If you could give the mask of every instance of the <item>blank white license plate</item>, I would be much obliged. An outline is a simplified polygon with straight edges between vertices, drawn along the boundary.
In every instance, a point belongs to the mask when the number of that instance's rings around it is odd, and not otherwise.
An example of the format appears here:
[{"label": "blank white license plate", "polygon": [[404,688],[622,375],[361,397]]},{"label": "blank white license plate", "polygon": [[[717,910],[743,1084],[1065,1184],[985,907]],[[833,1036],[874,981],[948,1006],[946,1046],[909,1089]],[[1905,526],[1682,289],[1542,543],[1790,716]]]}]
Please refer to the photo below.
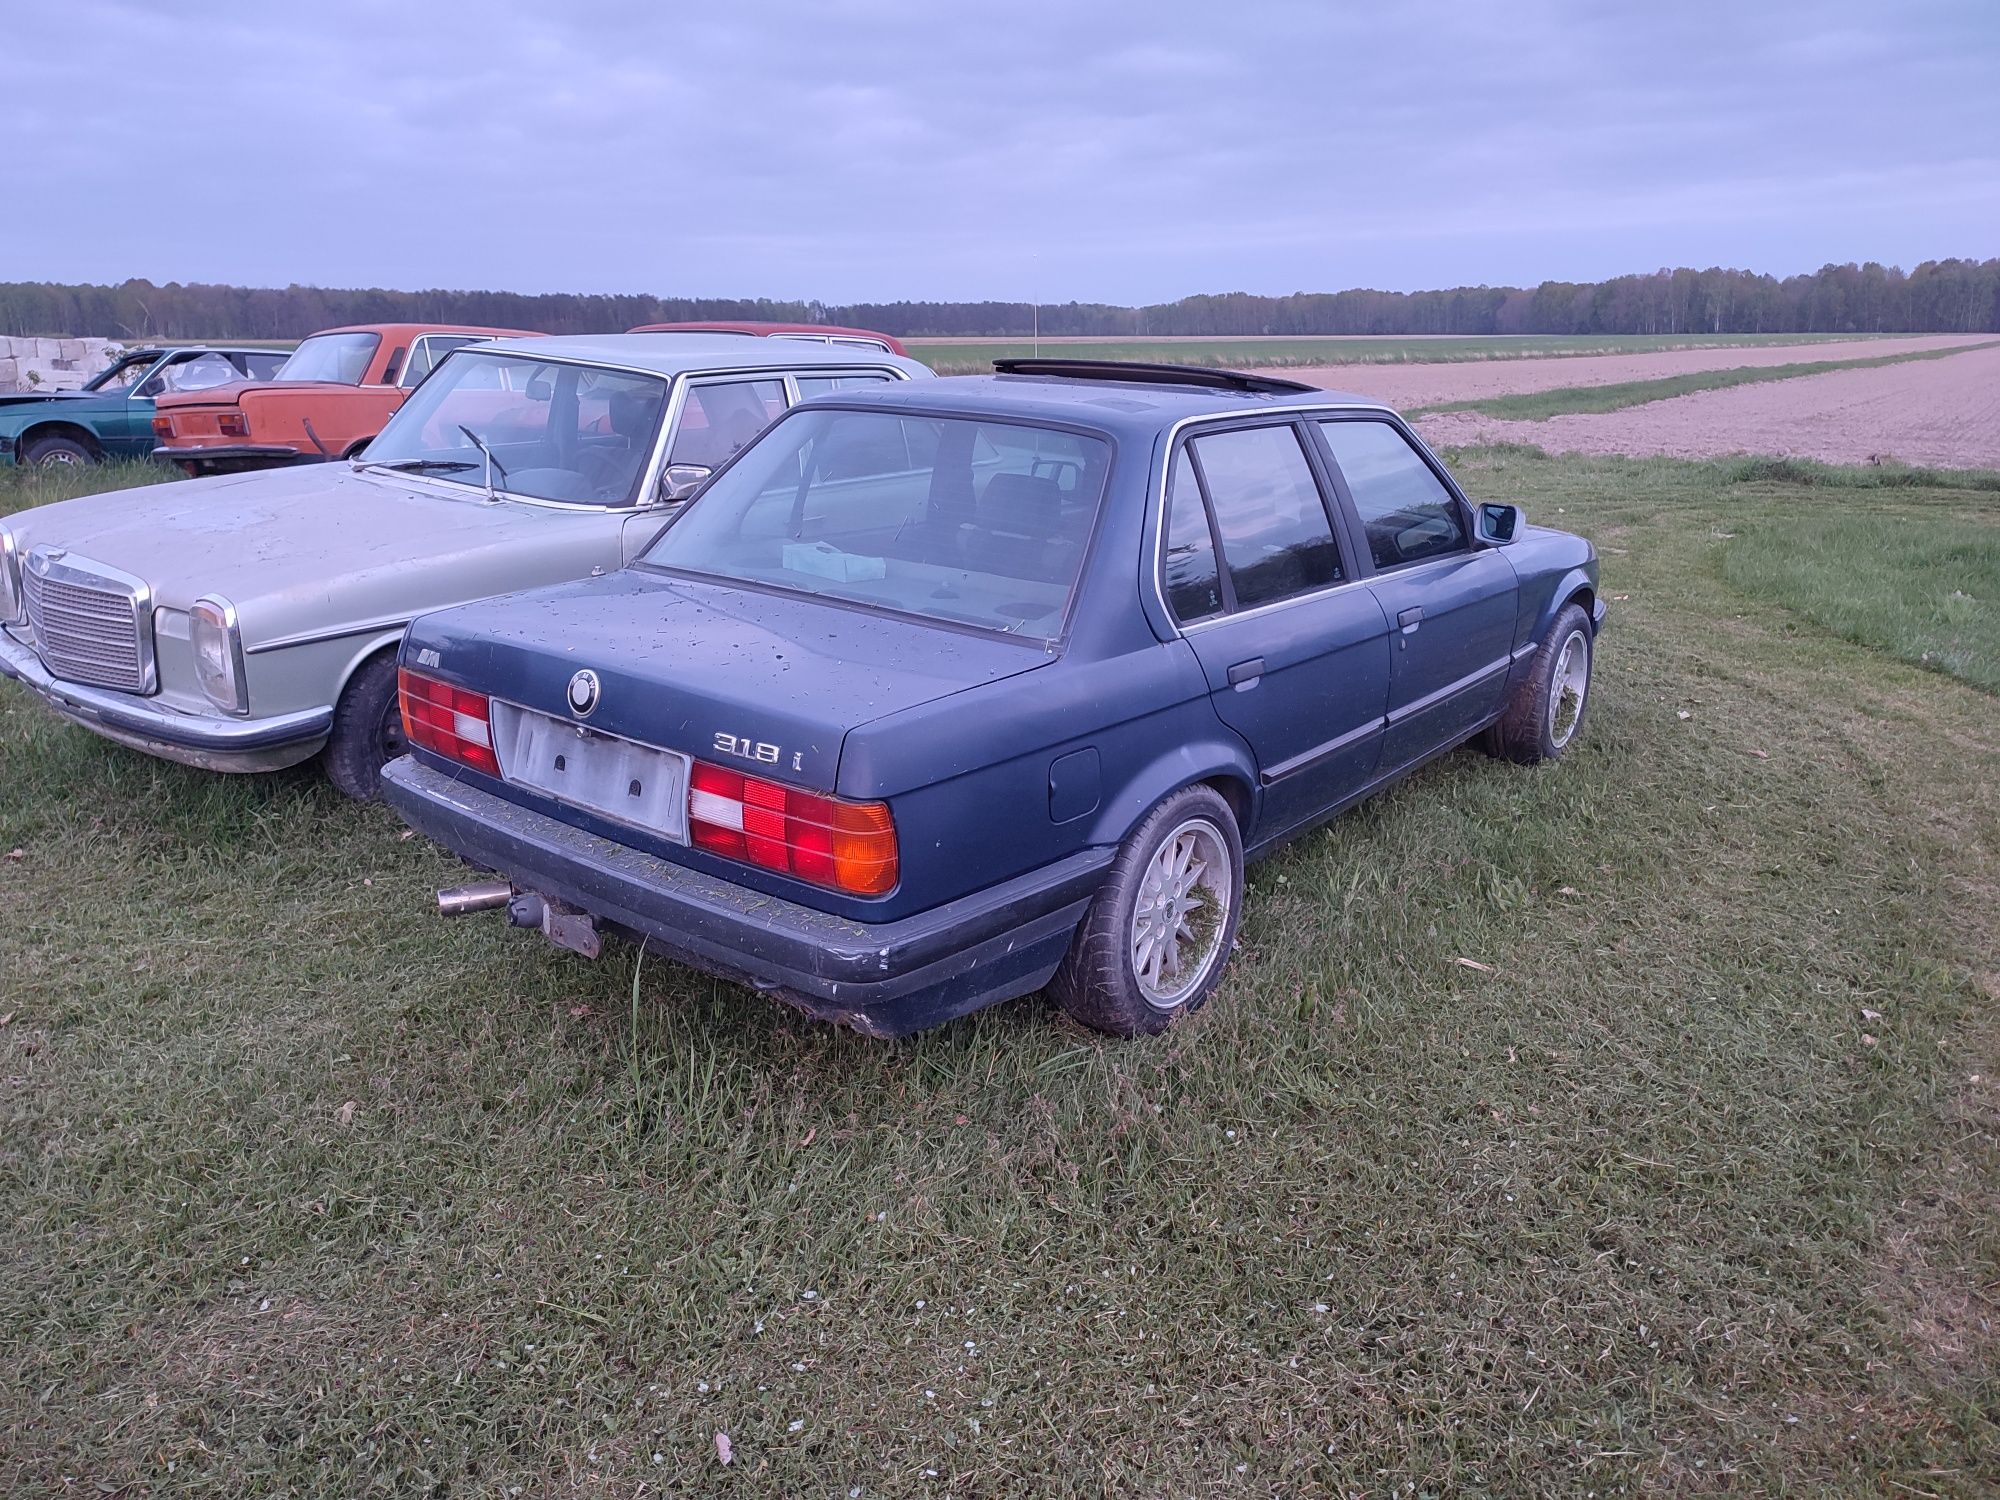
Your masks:
[{"label": "blank white license plate", "polygon": [[682,843],[687,843],[687,788],[690,758],[683,754],[600,733],[534,711],[495,701],[490,711],[495,747],[504,780]]}]

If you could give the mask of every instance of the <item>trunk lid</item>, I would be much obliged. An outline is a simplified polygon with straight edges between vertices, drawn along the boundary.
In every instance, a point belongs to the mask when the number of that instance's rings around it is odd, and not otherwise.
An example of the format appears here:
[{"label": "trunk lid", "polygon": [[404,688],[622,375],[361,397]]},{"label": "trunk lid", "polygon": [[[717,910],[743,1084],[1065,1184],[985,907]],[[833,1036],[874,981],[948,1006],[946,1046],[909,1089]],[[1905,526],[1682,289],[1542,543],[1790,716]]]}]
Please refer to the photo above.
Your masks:
[{"label": "trunk lid", "polygon": [[404,661],[566,723],[579,722],[568,697],[571,679],[586,668],[597,677],[599,699],[587,718],[589,728],[818,791],[837,792],[840,749],[848,730],[890,714],[1046,665],[1053,658],[1038,645],[968,633],[807,597],[767,593],[631,570],[419,619],[410,632]]}]

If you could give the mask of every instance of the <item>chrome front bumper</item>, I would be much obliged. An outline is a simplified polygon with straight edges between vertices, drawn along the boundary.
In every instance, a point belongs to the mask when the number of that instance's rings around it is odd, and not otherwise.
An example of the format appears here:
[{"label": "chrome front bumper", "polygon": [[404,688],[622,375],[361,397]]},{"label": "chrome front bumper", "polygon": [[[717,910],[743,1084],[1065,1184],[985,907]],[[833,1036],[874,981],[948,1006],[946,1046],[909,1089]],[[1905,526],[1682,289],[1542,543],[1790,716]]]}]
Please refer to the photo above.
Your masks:
[{"label": "chrome front bumper", "polygon": [[323,747],[332,727],[333,709],[329,706],[272,717],[239,719],[183,712],[131,694],[63,681],[49,672],[31,648],[0,627],[0,675],[22,683],[59,715],[117,742],[163,758],[206,769],[236,772],[257,772],[279,769],[308,759]]}]

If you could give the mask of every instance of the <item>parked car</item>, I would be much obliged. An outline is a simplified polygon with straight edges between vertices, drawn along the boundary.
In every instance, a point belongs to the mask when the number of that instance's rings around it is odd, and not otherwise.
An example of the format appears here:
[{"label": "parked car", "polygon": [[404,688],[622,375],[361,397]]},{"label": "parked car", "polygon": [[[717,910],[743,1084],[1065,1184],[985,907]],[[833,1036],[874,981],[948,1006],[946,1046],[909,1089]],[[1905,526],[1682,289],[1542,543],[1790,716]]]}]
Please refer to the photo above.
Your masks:
[{"label": "parked car", "polygon": [[190,476],[349,458],[367,444],[449,350],[497,337],[539,337],[528,331],[444,325],[380,324],[325,330],[302,341],[268,384],[235,384],[160,400],[152,422],[153,456],[180,465]]},{"label": "parked car", "polygon": [[701,333],[793,339],[871,349],[902,355],[909,353],[902,342],[890,335],[871,330],[831,325],[758,321],[724,321],[663,322],[641,325],[628,331],[632,333]]},{"label": "parked car", "polygon": [[581,952],[597,951],[599,924],[637,934],[687,961],[876,1036],[902,1033],[1046,985],[1077,1020],[1118,1034],[1154,1033],[1203,1002],[1228,958],[1245,896],[1242,865],[1469,738],[1523,763],[1562,755],[1579,732],[1602,611],[1595,551],[1582,537],[1526,525],[1515,505],[1473,503],[1398,416],[1374,403],[1276,379],[1171,367],[1018,359],[994,376],[842,391],[785,414],[623,571],[421,617],[403,643],[401,692],[411,752],[384,771],[386,797],[411,825],[501,878],[441,897],[446,911],[496,906]]},{"label": "parked car", "polygon": [[706,475],[802,394],[929,376],[921,364],[886,355],[818,346],[614,337],[489,342],[453,351],[355,462],[195,480],[84,497],[31,509],[0,521],[0,672],[24,683],[58,712],[120,743],[196,766],[241,773],[277,769],[320,755],[334,784],[356,798],[375,795],[380,764],[403,749],[394,653],[407,621],[425,610],[619,567],[642,550]]},{"label": "parked car", "polygon": [[202,392],[227,384],[264,382],[273,378],[289,356],[287,350],[196,345],[133,348],[77,391],[0,393],[0,463],[40,467],[86,465],[110,459],[144,457],[154,444],[152,425],[156,399],[178,392]]}]

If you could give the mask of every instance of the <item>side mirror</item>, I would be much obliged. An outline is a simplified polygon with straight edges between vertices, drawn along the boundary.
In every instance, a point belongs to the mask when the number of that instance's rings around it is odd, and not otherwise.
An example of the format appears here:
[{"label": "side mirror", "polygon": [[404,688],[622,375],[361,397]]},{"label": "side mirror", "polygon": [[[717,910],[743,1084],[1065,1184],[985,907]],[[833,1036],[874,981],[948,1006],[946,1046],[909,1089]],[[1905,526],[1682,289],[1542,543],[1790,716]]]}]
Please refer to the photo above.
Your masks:
[{"label": "side mirror", "polygon": [[529,399],[536,402],[548,402],[552,400],[553,392],[553,383],[548,377],[537,376],[530,379],[525,388],[525,392]]},{"label": "side mirror", "polygon": [[1476,527],[1479,540],[1487,545],[1506,545],[1516,540],[1525,521],[1521,507],[1504,503],[1482,502],[1477,507]]},{"label": "side mirror", "polygon": [[676,502],[688,499],[714,472],[709,467],[691,464],[671,464],[663,471],[658,486],[658,499],[667,502]]}]

